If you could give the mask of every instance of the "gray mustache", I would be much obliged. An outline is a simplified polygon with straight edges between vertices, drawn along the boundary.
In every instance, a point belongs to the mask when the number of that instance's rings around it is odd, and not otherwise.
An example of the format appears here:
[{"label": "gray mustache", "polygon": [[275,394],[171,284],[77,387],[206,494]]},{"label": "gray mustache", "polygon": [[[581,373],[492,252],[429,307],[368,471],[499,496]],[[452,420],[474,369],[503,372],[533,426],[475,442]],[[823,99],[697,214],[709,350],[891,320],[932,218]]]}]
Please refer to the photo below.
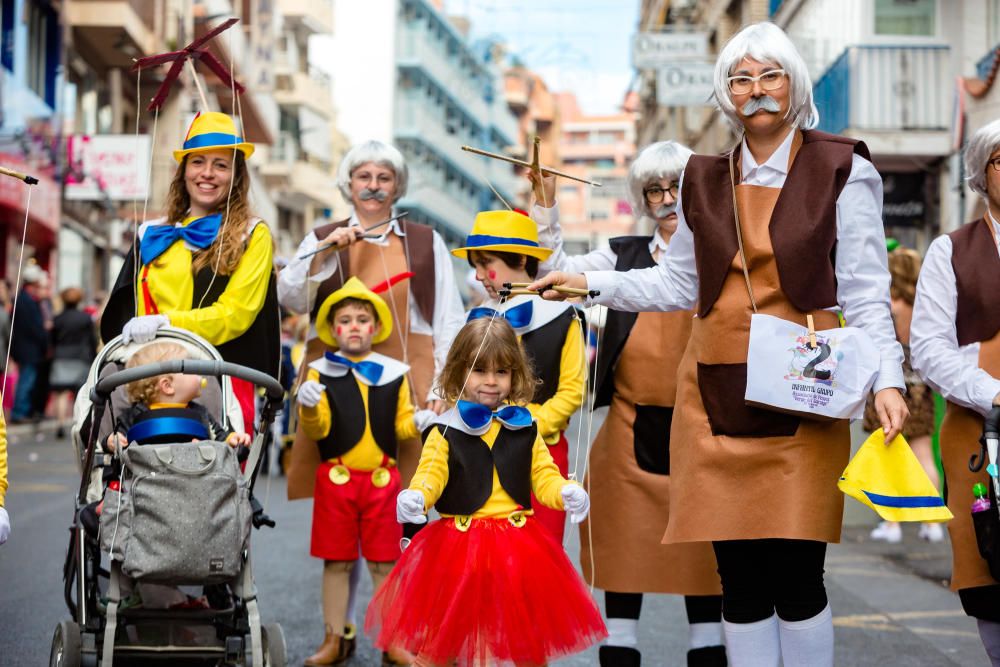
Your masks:
[{"label": "gray mustache", "polygon": [[676,212],[676,203],[669,205],[660,205],[653,211],[653,215],[656,219],[661,220]]},{"label": "gray mustache", "polygon": [[765,95],[759,98],[752,98],[741,108],[741,112],[745,117],[753,114],[757,111],[761,109],[771,113],[778,113],[780,110],[780,104],[774,98]]},{"label": "gray mustache", "polygon": [[360,199],[365,201],[374,199],[381,203],[387,199],[388,195],[386,192],[379,189],[373,189],[365,188],[358,195]]}]

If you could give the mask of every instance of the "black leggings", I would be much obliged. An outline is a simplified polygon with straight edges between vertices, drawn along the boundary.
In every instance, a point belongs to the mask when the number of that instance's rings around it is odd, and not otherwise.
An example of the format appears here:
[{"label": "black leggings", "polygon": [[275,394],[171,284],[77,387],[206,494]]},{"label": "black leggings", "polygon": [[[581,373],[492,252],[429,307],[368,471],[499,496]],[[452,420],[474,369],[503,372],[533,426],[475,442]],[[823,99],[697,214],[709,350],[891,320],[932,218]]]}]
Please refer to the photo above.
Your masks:
[{"label": "black leggings", "polygon": [[713,542],[723,589],[723,615],[726,621],[733,623],[751,623],[767,619],[776,613],[784,621],[799,621],[809,619],[820,613],[828,604],[823,578],[826,543],[814,541],[781,539],[758,539]]},{"label": "black leggings", "polygon": [[[684,596],[688,622],[691,624],[711,622],[717,623],[721,621],[722,611],[722,596]],[[639,620],[643,598],[643,593],[624,593],[605,591],[605,603],[607,618],[613,618]]]}]

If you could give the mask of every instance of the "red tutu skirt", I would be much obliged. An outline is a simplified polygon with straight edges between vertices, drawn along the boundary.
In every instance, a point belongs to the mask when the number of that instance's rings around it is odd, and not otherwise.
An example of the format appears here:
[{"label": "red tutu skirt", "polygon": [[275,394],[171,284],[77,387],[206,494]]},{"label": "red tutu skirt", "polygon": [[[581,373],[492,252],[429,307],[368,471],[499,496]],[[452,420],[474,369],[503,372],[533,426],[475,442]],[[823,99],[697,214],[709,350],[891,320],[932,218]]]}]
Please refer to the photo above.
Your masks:
[{"label": "red tutu skirt", "polygon": [[417,534],[370,603],[364,627],[379,648],[402,647],[435,663],[449,664],[457,659],[459,665],[494,665],[508,663],[540,664],[583,650],[607,637],[607,630],[592,596],[562,549],[536,520],[530,517],[520,529],[505,519],[475,519],[466,533],[458,530],[453,519],[440,519]]}]

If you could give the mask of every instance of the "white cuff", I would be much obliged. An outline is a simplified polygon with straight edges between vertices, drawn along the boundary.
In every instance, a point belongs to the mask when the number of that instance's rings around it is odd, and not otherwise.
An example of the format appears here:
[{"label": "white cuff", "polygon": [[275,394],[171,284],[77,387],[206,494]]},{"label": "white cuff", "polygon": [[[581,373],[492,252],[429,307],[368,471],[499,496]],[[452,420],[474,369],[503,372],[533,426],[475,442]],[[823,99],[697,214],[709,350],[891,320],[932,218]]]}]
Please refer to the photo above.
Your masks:
[{"label": "white cuff", "polygon": [[593,303],[603,305],[609,305],[617,298],[622,274],[616,271],[588,271],[583,273],[586,278],[588,290],[596,290],[601,293],[592,300]]}]

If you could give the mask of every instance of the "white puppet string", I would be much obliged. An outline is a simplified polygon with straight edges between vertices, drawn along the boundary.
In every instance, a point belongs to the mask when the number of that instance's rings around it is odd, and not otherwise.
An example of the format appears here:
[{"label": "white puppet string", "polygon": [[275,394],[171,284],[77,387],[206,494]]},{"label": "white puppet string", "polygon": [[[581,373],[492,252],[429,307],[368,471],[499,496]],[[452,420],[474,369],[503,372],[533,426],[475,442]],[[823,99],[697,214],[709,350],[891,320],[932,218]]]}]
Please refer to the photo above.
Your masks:
[{"label": "white puppet string", "polygon": [[[20,287],[26,239],[26,235],[30,210],[31,194],[32,188],[29,186],[27,190],[27,194],[21,244],[19,255],[14,294],[10,325],[10,331],[4,365],[4,378],[8,377],[8,371],[14,333],[14,325],[17,312],[17,304],[20,293]],[[3,402],[5,388],[4,383],[0,383],[0,403]]]}]

